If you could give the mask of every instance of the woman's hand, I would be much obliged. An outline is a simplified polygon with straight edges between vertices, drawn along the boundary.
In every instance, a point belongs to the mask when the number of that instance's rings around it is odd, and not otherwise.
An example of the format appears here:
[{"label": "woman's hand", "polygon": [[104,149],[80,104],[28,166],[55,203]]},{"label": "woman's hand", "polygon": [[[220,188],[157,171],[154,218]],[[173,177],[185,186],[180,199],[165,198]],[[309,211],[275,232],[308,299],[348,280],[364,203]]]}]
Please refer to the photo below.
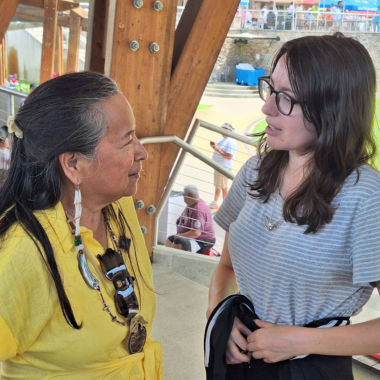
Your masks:
[{"label": "woman's hand", "polygon": [[249,353],[248,355],[244,353],[247,349],[247,341],[245,337],[251,334],[251,331],[237,318],[235,318],[233,327],[229,339],[227,343],[226,354],[226,360],[227,364],[239,364],[243,362],[248,362],[251,360],[251,356]]},{"label": "woman's hand", "polygon": [[299,355],[306,354],[305,350],[306,336],[309,329],[303,328],[304,327],[279,325],[259,320],[255,320],[255,322],[260,328],[249,335],[247,339],[248,343],[247,350],[251,352],[254,359],[262,359],[268,363],[273,363],[285,360]]}]

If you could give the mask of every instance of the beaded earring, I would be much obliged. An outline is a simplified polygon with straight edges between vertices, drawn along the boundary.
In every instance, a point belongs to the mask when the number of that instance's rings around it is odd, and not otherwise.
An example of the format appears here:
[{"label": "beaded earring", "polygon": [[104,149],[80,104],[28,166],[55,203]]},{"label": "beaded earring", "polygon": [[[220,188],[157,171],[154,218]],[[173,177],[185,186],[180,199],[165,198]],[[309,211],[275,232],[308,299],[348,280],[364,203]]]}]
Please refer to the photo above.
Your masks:
[{"label": "beaded earring", "polygon": [[87,260],[84,251],[84,245],[82,241],[80,230],[80,220],[82,212],[82,208],[81,201],[82,199],[79,184],[76,186],[74,198],[75,214],[74,220],[75,220],[74,242],[75,247],[78,254],[78,264],[80,272],[87,285],[92,288],[100,291],[99,285],[99,281],[92,273],[88,266]]},{"label": "beaded earring", "polygon": [[84,249],[84,246],[81,239],[80,230],[80,220],[82,212],[81,197],[81,192],[78,184],[77,186],[76,186],[74,199],[75,213],[75,243],[76,250],[79,252],[79,251]]}]

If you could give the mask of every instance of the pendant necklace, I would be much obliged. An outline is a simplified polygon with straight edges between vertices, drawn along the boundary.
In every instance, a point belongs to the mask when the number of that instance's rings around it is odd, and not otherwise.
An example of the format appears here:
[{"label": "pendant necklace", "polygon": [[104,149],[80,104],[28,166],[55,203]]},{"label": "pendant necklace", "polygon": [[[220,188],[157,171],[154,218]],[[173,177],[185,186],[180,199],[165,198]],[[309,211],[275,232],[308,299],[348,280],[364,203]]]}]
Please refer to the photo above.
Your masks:
[{"label": "pendant necklace", "polygon": [[282,220],[275,221],[273,220],[273,216],[278,197],[281,196],[279,192],[280,191],[273,193],[276,195],[270,218],[268,218],[265,214],[264,218],[265,222],[265,226],[268,230],[269,232],[272,231],[282,225],[284,221]]},{"label": "pendant necklace", "polygon": [[[78,264],[80,272],[86,284],[91,288],[98,291],[103,305],[103,310],[107,312],[110,316],[112,321],[122,326],[129,326],[130,330],[127,340],[128,350],[131,355],[142,351],[146,341],[147,333],[145,326],[146,322],[141,315],[137,314],[132,319],[120,320],[110,311],[110,307],[106,302],[101,290],[99,281],[92,273],[87,262],[87,256],[94,266],[95,269],[97,267],[91,258],[91,254],[86,246],[82,241],[80,233],[76,235],[76,227],[68,213],[65,211],[68,224],[70,225],[73,234],[75,238],[75,246],[78,253]],[[111,227],[109,219],[106,216],[104,210],[103,211],[105,225],[106,225],[110,234],[112,242],[117,253],[121,255],[120,249],[117,243],[116,237]],[[138,314],[138,305],[137,307],[137,312]],[[107,286],[106,288],[109,294]]]}]

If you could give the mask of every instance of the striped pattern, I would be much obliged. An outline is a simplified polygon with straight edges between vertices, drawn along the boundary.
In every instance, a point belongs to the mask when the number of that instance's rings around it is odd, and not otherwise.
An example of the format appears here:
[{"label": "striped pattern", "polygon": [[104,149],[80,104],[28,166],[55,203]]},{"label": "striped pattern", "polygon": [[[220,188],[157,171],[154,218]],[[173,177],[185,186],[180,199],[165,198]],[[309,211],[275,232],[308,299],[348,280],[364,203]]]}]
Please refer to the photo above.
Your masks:
[{"label": "striped pattern", "polygon": [[350,175],[338,196],[334,199],[333,204],[337,209],[331,223],[325,226],[316,234],[303,235],[306,227],[284,222],[271,232],[265,227],[265,217],[274,221],[281,221],[283,201],[278,193],[272,195],[267,204],[251,198],[247,193],[249,189],[246,183],[252,183],[256,177],[257,157],[252,157],[242,168],[235,179],[228,195],[214,219],[221,227],[230,233],[229,248],[240,292],[251,300],[260,319],[278,324],[303,325],[322,318],[356,315],[368,300],[372,292],[372,282],[380,280],[380,174],[368,166],[363,166],[360,171],[360,181],[356,183],[356,172]]}]

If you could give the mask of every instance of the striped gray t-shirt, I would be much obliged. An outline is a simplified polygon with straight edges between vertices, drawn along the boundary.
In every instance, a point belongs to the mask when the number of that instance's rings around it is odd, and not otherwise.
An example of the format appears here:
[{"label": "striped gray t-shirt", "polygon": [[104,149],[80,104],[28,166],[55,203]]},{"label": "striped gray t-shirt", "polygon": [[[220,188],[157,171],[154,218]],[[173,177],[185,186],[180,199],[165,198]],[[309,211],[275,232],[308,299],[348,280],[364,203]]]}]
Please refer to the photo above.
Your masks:
[{"label": "striped gray t-shirt", "polygon": [[[277,191],[266,204],[248,195],[249,188],[246,183],[253,183],[257,176],[256,168],[258,161],[257,157],[252,157],[240,170],[233,183],[228,195],[215,217],[215,221],[229,233],[229,249],[240,292],[251,300],[260,319],[278,324],[295,325],[304,325],[312,321],[327,317],[350,316],[357,314],[368,300],[373,290],[372,283],[380,279],[380,174],[369,166],[360,167],[360,182],[356,183],[356,170],[348,177],[341,191],[332,203],[337,207],[332,221],[314,234],[302,234],[307,227],[284,222],[282,216],[283,201]],[[266,220],[283,222],[270,232],[266,226]]]}]

